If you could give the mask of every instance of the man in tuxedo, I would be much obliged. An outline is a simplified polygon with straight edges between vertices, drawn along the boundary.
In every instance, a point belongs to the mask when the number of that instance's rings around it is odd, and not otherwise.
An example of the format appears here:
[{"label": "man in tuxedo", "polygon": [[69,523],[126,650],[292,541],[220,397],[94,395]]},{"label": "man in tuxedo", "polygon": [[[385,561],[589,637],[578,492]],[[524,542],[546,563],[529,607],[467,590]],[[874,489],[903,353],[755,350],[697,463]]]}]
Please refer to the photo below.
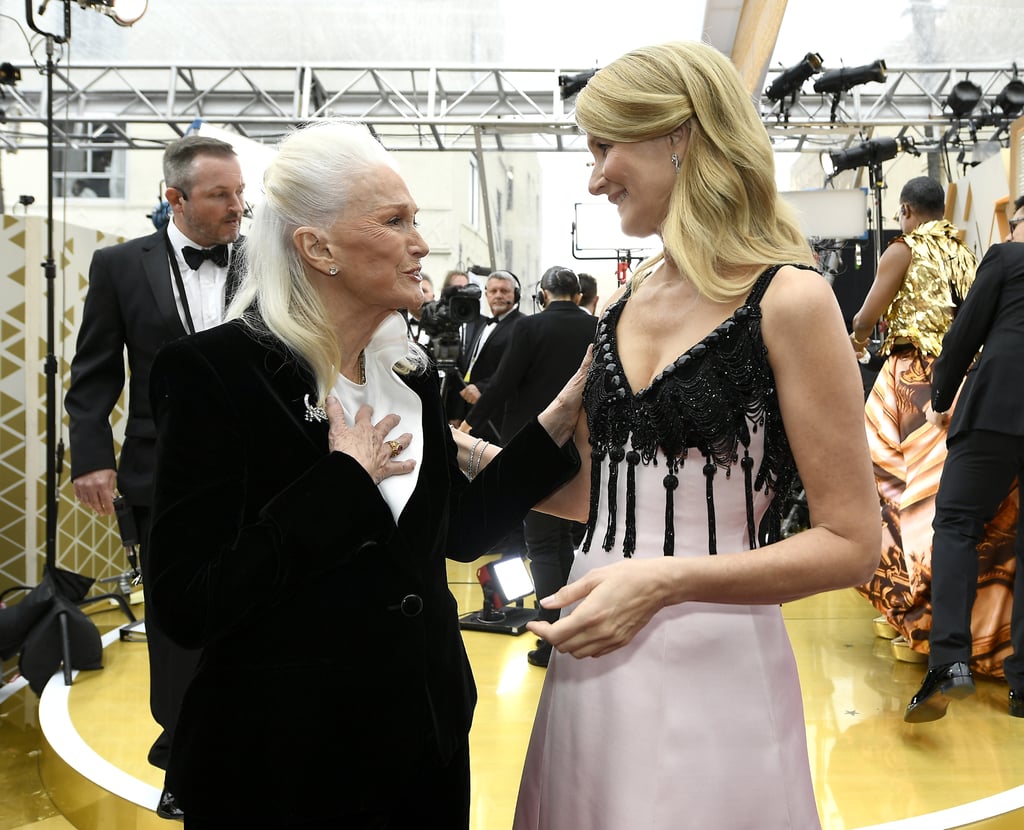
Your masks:
[{"label": "man in tuxedo", "polygon": [[467,353],[463,357],[465,387],[458,393],[470,407],[465,417],[472,427],[471,434],[499,444],[502,431],[501,412],[493,411],[487,419],[472,418],[473,408],[487,389],[508,346],[513,330],[524,315],[519,311],[520,293],[520,283],[515,275],[505,270],[492,271],[488,277],[485,289],[485,296],[493,316],[480,322],[472,336]]},{"label": "man in tuxedo", "polygon": [[[236,284],[244,185],[240,163],[230,143],[192,134],[167,147],[163,159],[165,196],[173,212],[169,224],[155,233],[96,251],[90,265],[89,282],[65,406],[70,420],[71,477],[77,499],[100,515],[114,515],[115,487],[130,504],[139,538],[144,592],[148,602],[146,542],[150,520],[156,432],[151,411],[148,385],[151,364],[159,348],[166,342],[219,324]],[[152,714],[163,730],[148,754],[151,764],[165,769],[182,696],[198,660],[198,654],[175,646],[147,620]],[[110,416],[125,386],[125,351],[129,365],[128,416],[120,457],[117,464]],[[162,813],[174,812],[173,805],[163,805]]]},{"label": "man in tuxedo", "polygon": [[[503,444],[549,404],[577,370],[595,336],[598,319],[578,306],[581,295],[580,281],[572,270],[557,266],[547,270],[541,278],[538,300],[544,311],[523,318],[516,324],[498,367],[466,420],[473,429],[489,421],[501,423],[501,440]],[[576,548],[574,533],[579,523],[531,510],[523,521],[524,536],[537,598],[550,596],[566,584]],[[550,659],[551,644],[542,642],[526,657],[531,664],[546,667]],[[559,620],[559,610],[540,609],[537,618],[551,622]]]},{"label": "man in tuxedo", "polygon": [[[978,579],[978,550],[985,528],[1015,483],[1024,481],[1024,288],[1024,216],[1024,197],[1017,200],[1006,243],[991,246],[978,268],[976,279],[943,341],[941,354],[934,363],[930,420],[941,426],[960,389],[948,431],[948,450],[936,499],[932,556],[932,625],[929,636],[929,668],[922,687],[908,705],[904,718],[908,722],[925,722],[943,717],[951,699],[967,697],[975,688],[969,664],[972,651],[971,619]],[[1015,602],[1011,619],[1012,654],[1003,663],[1009,689],[1009,715],[1024,718],[1024,511],[1019,506],[1016,546]]]}]

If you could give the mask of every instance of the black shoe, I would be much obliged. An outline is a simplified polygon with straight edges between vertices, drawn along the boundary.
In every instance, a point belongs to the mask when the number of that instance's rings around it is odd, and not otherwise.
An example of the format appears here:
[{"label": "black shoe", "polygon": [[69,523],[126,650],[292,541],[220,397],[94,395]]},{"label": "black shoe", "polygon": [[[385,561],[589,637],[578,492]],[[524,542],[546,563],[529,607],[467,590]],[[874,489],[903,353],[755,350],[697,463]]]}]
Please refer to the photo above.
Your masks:
[{"label": "black shoe", "polygon": [[1011,688],[1009,692],[1009,713],[1011,716],[1024,718],[1024,690],[1016,690]]},{"label": "black shoe", "polygon": [[156,809],[156,813],[160,818],[179,821],[184,821],[184,812],[178,805],[175,796],[165,788],[161,793],[159,803]]},{"label": "black shoe", "polygon": [[944,716],[950,700],[964,698],[974,693],[975,686],[969,666],[966,662],[954,662],[929,669],[921,687],[908,705],[904,717],[905,722],[914,723],[934,721]]},{"label": "black shoe", "polygon": [[527,659],[530,664],[539,667],[547,668],[549,664],[551,656],[552,648],[549,644],[545,643],[534,650],[529,651],[527,655]]}]

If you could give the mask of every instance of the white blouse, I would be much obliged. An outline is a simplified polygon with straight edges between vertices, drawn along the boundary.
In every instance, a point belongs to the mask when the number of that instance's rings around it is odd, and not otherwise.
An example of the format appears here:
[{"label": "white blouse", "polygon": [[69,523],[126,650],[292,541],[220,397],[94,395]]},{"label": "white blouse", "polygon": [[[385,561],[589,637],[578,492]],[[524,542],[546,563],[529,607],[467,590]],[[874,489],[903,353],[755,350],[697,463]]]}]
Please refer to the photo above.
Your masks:
[{"label": "white blouse", "polygon": [[407,432],[412,434],[411,444],[398,456],[401,461],[416,460],[416,465],[411,473],[392,476],[384,479],[379,486],[382,495],[392,511],[396,524],[416,485],[423,456],[422,401],[402,380],[392,367],[410,351],[407,326],[402,316],[396,312],[384,320],[375,332],[364,352],[366,384],[357,384],[340,374],[332,392],[342,405],[347,426],[353,426],[355,415],[364,404],[373,407],[372,421],[376,423],[384,416],[392,413],[400,416],[401,421],[384,439],[391,440]]}]

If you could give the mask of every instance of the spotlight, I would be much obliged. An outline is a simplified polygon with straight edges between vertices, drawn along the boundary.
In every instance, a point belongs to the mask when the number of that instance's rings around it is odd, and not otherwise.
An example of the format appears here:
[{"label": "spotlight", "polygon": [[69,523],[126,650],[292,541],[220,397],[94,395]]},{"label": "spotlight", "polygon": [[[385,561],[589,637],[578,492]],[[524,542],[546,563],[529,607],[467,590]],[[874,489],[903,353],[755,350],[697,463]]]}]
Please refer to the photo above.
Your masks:
[{"label": "spotlight", "polygon": [[478,569],[477,574],[483,593],[483,608],[460,617],[460,629],[509,634],[515,636],[524,633],[526,623],[536,619],[536,609],[522,607],[522,599],[535,591],[532,579],[521,556],[511,555],[486,564]]},{"label": "spotlight", "polygon": [[950,108],[954,116],[959,118],[970,114],[982,100],[983,94],[980,86],[968,80],[958,82],[953,86],[944,104]]},{"label": "spotlight", "polygon": [[804,82],[814,74],[819,71],[822,65],[822,58],[820,54],[813,52],[808,52],[800,63],[783,70],[764,91],[765,96],[773,101],[780,101],[788,96],[796,96]]},{"label": "spotlight", "polygon": [[995,101],[995,105],[999,107],[1006,116],[1015,117],[1021,114],[1024,109],[1024,82],[1015,77],[1006,84],[996,97]]},{"label": "spotlight", "polygon": [[845,67],[824,72],[819,79],[815,81],[813,88],[816,92],[832,95],[830,121],[835,122],[839,103],[843,93],[858,85],[870,82],[883,82],[886,76],[886,65],[884,59],[879,59],[871,64],[849,68]]},{"label": "spotlight", "polygon": [[120,26],[129,27],[138,21],[146,12],[148,5],[148,0],[76,0],[82,8],[92,8],[110,17]]},{"label": "spotlight", "polygon": [[572,75],[559,74],[558,81],[561,90],[561,96],[562,100],[567,100],[580,92],[594,75],[597,70],[592,70]]},{"label": "spotlight", "polygon": [[870,64],[857,67],[828,70],[823,73],[819,79],[815,81],[813,88],[815,92],[837,95],[849,90],[855,86],[871,82],[883,82],[886,77],[886,64],[883,59],[879,59]]},{"label": "spotlight", "polygon": [[880,164],[885,161],[893,159],[899,152],[909,152],[914,155],[919,155],[910,137],[882,138],[869,140],[855,147],[840,151],[830,152],[827,157],[822,157],[822,166],[830,179],[841,172],[863,166]]}]

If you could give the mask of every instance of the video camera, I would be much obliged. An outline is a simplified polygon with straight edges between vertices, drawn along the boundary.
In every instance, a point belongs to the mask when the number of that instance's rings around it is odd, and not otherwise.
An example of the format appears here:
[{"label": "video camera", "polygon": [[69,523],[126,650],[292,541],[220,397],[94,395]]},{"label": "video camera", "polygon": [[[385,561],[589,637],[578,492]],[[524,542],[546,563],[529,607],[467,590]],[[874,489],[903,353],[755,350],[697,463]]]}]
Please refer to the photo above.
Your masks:
[{"label": "video camera", "polygon": [[430,336],[430,349],[439,367],[443,369],[453,367],[458,363],[461,347],[460,327],[464,324],[476,319],[479,314],[481,293],[479,286],[472,284],[464,286],[450,286],[443,291],[439,299],[424,303],[420,312],[420,328]]}]

